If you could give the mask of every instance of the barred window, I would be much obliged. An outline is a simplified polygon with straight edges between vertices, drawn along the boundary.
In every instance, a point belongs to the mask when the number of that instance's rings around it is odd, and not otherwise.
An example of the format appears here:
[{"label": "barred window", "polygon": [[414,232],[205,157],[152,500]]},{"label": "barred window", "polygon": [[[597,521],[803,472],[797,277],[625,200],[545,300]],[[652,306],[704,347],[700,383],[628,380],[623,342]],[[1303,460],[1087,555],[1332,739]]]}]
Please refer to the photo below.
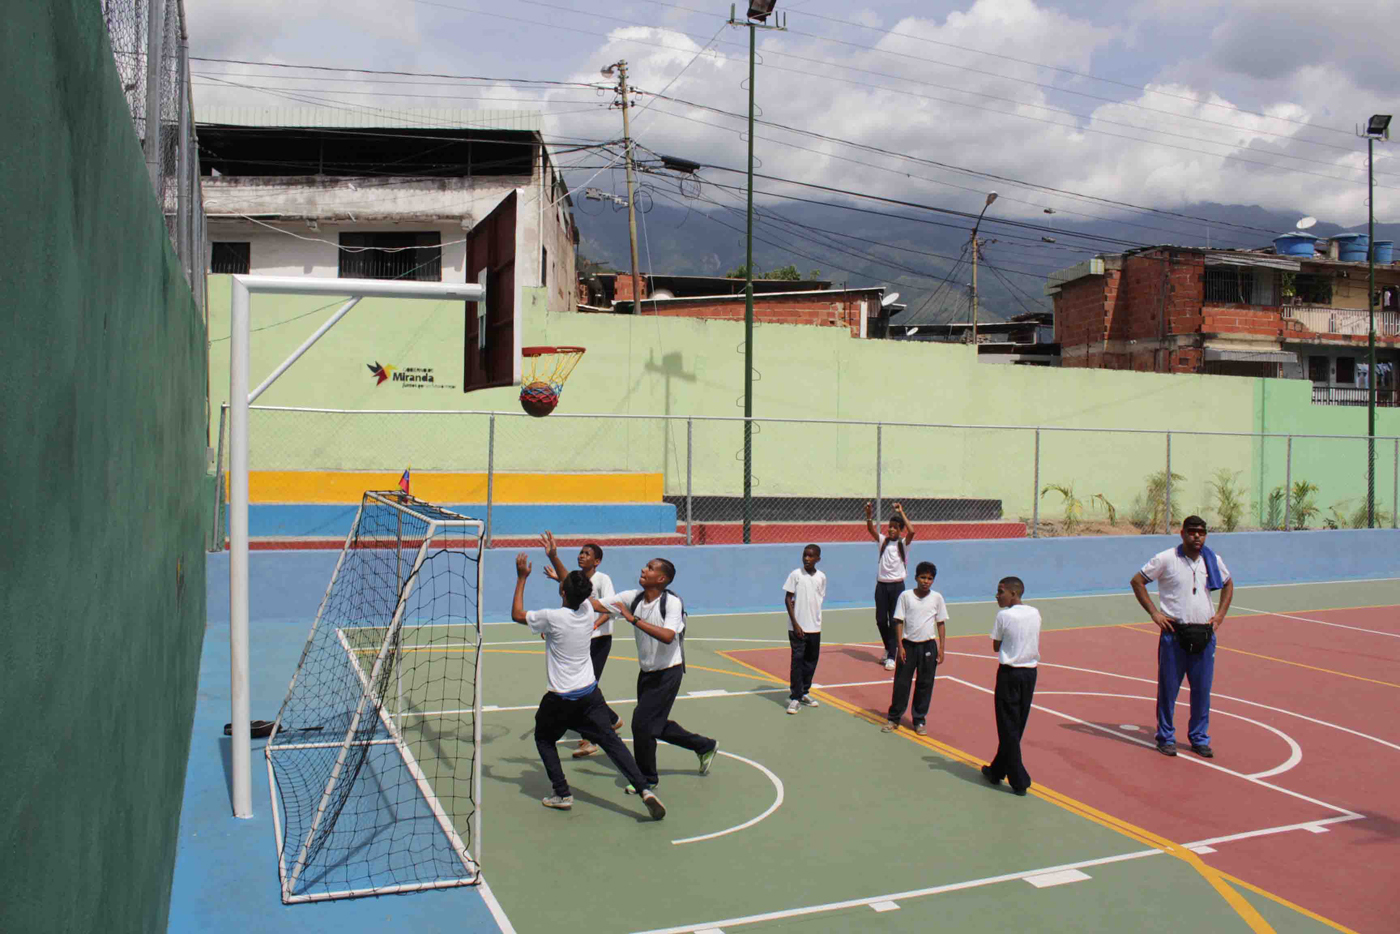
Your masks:
[{"label": "barred window", "polygon": [[250,274],[250,242],[212,242],[211,247],[211,257],[210,270],[211,274]]},{"label": "barred window", "polygon": [[441,281],[441,234],[435,231],[422,232],[344,232],[339,235],[339,275],[344,278],[387,279],[399,279],[425,281]]},{"label": "barred window", "polygon": [[1207,303],[1223,303],[1268,306],[1278,305],[1278,276],[1274,270],[1223,265],[1207,267],[1205,271],[1204,288],[1204,298]]}]

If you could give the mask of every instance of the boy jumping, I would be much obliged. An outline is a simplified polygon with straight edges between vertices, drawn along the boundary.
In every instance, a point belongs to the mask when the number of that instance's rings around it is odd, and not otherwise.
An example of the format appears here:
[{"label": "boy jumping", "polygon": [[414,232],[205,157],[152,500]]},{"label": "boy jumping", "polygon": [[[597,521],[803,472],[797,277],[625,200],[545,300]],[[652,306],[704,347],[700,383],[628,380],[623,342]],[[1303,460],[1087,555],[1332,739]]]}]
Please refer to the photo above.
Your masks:
[{"label": "boy jumping", "polygon": [[931,589],[938,570],[932,562],[920,562],[916,568],[916,588],[901,593],[894,612],[895,639],[898,646],[891,704],[882,732],[890,733],[896,730],[908,704],[911,679],[915,681],[912,716],[915,733],[926,736],[926,721],[938,664],[944,660],[945,623],[949,619],[943,595]]},{"label": "boy jumping", "polygon": [[1024,796],[1032,783],[1022,761],[1021,741],[1031,708],[1039,661],[1038,640],[1042,620],[1037,609],[1021,603],[1025,586],[1018,577],[1005,577],[998,584],[996,598],[999,609],[991,633],[993,651],[998,653],[999,661],[995,684],[994,707],[998,738],[998,750],[990,765],[982,767],[981,772],[988,782],[998,786],[1004,777],[1017,795]]},{"label": "boy jumping", "polygon": [[555,746],[568,729],[592,735],[633,788],[640,789],[642,800],[654,821],[663,819],[667,810],[646,785],[635,759],[613,729],[593,672],[588,648],[597,614],[589,599],[592,583],[580,572],[570,572],[560,584],[563,607],[526,612],[523,607],[524,588],[532,567],[523,551],[516,558],[517,580],[512,603],[512,619],[544,637],[548,690],[541,700],[535,719],[535,742],[554,794],[541,800],[546,808],[570,810],[574,801]]},{"label": "boy jumping", "polygon": [[881,537],[874,521],[872,504],[867,502],[865,507],[867,530],[870,536],[879,543],[879,555],[877,563],[877,582],[875,592],[875,614],[877,627],[883,644],[882,666],[887,670],[895,670],[898,644],[892,617],[898,601],[905,588],[907,568],[907,551],[914,538],[914,531],[900,503],[893,504],[894,514],[888,519],[887,534]]},{"label": "boy jumping", "polygon": [[809,544],[803,550],[801,567],[793,570],[784,584],[785,604],[789,620],[789,639],[791,650],[790,675],[790,698],[786,711],[790,715],[795,715],[801,706],[818,707],[818,702],[809,695],[820,653],[821,612],[826,592],[826,575],[815,567],[821,559],[821,548],[815,544]]}]

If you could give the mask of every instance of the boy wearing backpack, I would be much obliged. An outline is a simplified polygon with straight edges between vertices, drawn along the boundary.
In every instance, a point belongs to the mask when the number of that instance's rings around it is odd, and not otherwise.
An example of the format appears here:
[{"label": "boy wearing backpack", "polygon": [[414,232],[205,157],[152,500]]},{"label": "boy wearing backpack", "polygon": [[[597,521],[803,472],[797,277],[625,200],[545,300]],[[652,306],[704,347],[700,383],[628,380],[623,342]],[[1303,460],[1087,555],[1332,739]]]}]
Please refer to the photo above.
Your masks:
[{"label": "boy wearing backpack", "polygon": [[[683,646],[686,623],[681,597],[668,590],[675,576],[674,564],[658,557],[647,563],[640,574],[637,589],[617,593],[607,605],[594,601],[594,609],[619,615],[633,626],[640,669],[637,684],[637,703],[632,717],[633,753],[644,780],[651,786],[657,785],[656,743],[660,740],[694,752],[698,758],[700,775],[709,773],[717,748],[716,740],[689,731],[670,719],[671,708],[678,694],[685,668]],[[628,793],[637,793],[645,790],[633,787]]]}]

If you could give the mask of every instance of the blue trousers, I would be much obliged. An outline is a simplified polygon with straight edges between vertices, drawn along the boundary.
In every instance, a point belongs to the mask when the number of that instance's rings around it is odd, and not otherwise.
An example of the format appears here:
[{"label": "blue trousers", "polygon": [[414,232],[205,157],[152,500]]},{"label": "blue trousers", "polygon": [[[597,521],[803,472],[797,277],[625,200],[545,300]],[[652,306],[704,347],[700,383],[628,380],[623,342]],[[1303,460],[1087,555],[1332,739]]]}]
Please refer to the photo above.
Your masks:
[{"label": "blue trousers", "polygon": [[1174,633],[1162,633],[1159,639],[1158,660],[1157,724],[1156,741],[1159,745],[1175,742],[1174,716],[1176,703],[1184,675],[1190,686],[1190,714],[1188,735],[1191,745],[1209,745],[1209,713],[1216,644],[1216,637],[1212,635],[1205,649],[1199,654],[1189,654],[1181,647]]}]

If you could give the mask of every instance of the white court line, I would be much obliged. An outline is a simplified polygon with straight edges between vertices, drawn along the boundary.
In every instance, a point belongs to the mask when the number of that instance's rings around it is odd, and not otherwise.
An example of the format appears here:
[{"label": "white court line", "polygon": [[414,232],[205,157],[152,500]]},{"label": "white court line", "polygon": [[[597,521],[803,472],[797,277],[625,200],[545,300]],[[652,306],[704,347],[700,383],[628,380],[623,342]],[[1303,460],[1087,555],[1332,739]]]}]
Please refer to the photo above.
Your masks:
[{"label": "white court line", "polygon": [[514,927],[485,879],[478,873],[479,883],[478,887],[484,902],[499,927],[501,934],[516,934]]},{"label": "white court line", "polygon": [[1091,880],[1092,876],[1075,869],[1056,872],[1036,874],[1024,877],[1024,881],[1038,888],[1043,888]]},{"label": "white court line", "polygon": [[[1400,633],[1387,632],[1346,625],[1279,612],[1255,609],[1235,605],[1235,608],[1251,613],[1263,615],[1275,616],[1337,628],[1396,638],[1400,638]],[[1337,608],[1341,609],[1354,609],[1352,608]]]},{"label": "white court line", "polygon": [[[1319,725],[1338,730],[1379,744],[1400,752],[1399,745],[1353,729],[1285,709],[1212,691],[1212,698],[1221,698],[1291,716]],[[1156,685],[1157,680],[1126,675],[1118,673],[1045,662],[1038,663],[1043,668],[1056,668],[1100,675]],[[950,652],[945,654],[981,659],[994,660],[996,656],[985,656],[972,653]],[[1183,690],[1189,692],[1189,686],[1183,686]]]},{"label": "white court line", "polygon": [[[1268,778],[1290,770],[1302,761],[1302,751],[1300,746],[1292,737],[1280,730],[1266,723],[1226,711],[1212,708],[1212,713],[1242,720],[1274,733],[1286,742],[1290,749],[1290,757],[1281,764],[1271,769],[1246,776],[1252,778]],[[1057,695],[1108,697],[1155,702],[1155,698],[1144,696],[1109,693],[1065,691],[1036,692],[1036,696]],[[1096,724],[1087,724],[1093,727],[1150,748],[1155,747],[1155,742],[1148,742],[1119,731]],[[1177,706],[1189,706],[1187,701],[1177,700]]]},{"label": "white court line", "polygon": [[[714,929],[811,915],[886,902],[893,902],[986,886],[1048,873],[1078,870],[1163,855],[1163,850],[1152,848],[1122,854],[920,889],[751,915],[648,931],[638,934],[695,934]],[[1314,827],[1360,819],[1364,816],[1354,814],[1311,822],[1278,826],[1221,837],[1182,843],[1186,849],[1309,829]]]},{"label": "white court line", "polygon": [[[1356,815],[1356,812],[1265,781],[1198,757],[1183,757],[1187,761],[1203,767],[1210,768],[1332,811],[1345,815]],[[1095,724],[1072,715],[1033,703],[1033,709],[1040,709],[1047,713],[1130,741],[1137,744],[1155,746],[1128,734]],[[994,690],[954,677],[944,676],[949,680],[988,694],[994,694]]]}]

